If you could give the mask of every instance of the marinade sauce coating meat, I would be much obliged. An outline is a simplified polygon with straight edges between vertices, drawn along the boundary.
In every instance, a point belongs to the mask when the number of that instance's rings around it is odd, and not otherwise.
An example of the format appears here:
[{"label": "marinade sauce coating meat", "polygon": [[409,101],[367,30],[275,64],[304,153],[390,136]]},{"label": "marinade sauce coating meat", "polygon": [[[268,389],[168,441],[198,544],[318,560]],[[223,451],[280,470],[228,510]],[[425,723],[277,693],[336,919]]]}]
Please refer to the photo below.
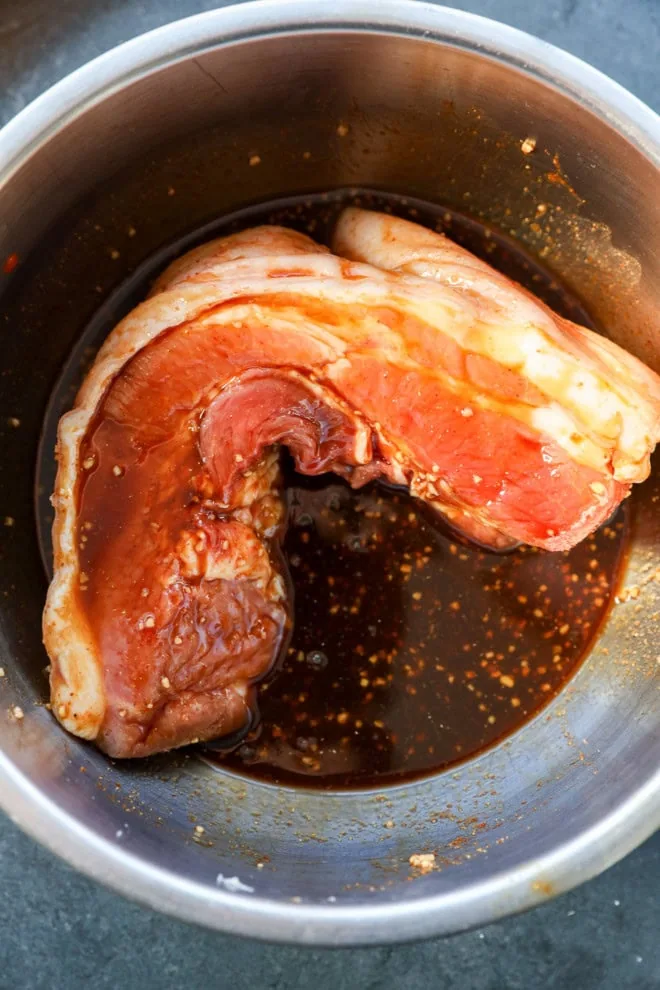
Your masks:
[{"label": "marinade sauce coating meat", "polygon": [[44,615],[44,640],[52,662],[52,708],[64,726],[117,757],[141,756],[233,732],[245,724],[250,686],[266,674],[284,647],[291,623],[288,588],[279,548],[285,523],[279,448],[286,445],[300,474],[337,473],[356,488],[376,479],[403,486],[472,540],[499,551],[520,542],[548,550],[564,550],[579,542],[610,516],[634,482],[644,480],[659,432],[660,379],[608,340],[557,316],[534,297],[444,237],[386,215],[348,208],[338,220],[332,254],[300,233],[266,226],[209,243],[170,265],[151,293],[109,336],[59,432],[54,531],[55,570]]}]

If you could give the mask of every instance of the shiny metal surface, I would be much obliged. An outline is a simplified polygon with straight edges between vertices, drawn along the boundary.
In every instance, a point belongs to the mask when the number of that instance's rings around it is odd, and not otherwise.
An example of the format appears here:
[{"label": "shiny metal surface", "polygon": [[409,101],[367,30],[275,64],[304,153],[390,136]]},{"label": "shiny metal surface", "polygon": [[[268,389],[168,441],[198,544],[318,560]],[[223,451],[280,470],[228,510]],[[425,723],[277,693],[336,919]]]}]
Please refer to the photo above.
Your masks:
[{"label": "shiny metal surface", "polygon": [[[80,70],[28,107],[0,135],[0,260],[16,251],[21,269],[0,284],[3,317],[0,505],[15,522],[3,531],[0,583],[0,693],[0,803],[19,824],[79,868],[132,897],[188,920],[246,935],[316,944],[369,944],[453,932],[530,906],[597,873],[641,842],[660,824],[660,703],[657,678],[660,536],[654,479],[634,499],[634,542],[624,582],[637,595],[617,605],[588,661],[565,691],[532,723],[482,758],[429,780],[382,792],[334,795],[278,789],[223,774],[181,755],[136,765],[115,764],[60,731],[46,710],[39,618],[45,590],[31,510],[33,466],[43,410],[59,368],[98,302],[155,249],[249,200],[346,185],[377,186],[449,205],[489,221],[520,238],[580,294],[608,333],[660,368],[660,345],[654,313],[660,298],[660,204],[657,197],[660,139],[659,119],[620,87],[566,54],[509,28],[455,11],[421,4],[300,2],[258,3],[204,14],[137,39]],[[408,857],[433,849],[442,868],[424,877],[413,876]],[[537,140],[532,155],[520,150],[526,136]]]}]

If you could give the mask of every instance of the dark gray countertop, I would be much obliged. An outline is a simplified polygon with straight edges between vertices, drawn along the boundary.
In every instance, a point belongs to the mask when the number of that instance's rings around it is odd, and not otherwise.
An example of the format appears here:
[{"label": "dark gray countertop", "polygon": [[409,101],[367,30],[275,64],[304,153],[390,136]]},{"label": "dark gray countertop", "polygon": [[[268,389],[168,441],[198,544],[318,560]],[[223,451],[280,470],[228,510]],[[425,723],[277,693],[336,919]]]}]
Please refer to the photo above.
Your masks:
[{"label": "dark gray countertop", "polygon": [[[529,990],[559,988],[570,990],[647,990],[660,987],[660,834],[599,878],[529,914],[451,939],[395,948],[321,951],[260,945],[192,928],[128,903],[77,874],[16,830],[6,818],[0,818],[0,988],[135,988],[166,990],[171,987],[298,990],[406,988],[459,988],[463,990]],[[127,38],[181,16],[218,5],[207,0],[0,0],[0,123],[7,120],[52,83],[86,61]],[[561,46],[602,69],[659,110],[660,2],[653,0],[501,0],[470,0],[454,5],[510,23]]]}]

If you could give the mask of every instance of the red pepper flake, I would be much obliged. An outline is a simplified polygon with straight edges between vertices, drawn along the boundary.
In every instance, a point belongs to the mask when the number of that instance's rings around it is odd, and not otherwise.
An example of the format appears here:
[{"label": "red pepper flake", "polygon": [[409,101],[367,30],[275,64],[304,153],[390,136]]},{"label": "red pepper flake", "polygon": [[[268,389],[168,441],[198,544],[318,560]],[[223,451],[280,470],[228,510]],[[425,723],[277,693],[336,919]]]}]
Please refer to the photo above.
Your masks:
[{"label": "red pepper flake", "polygon": [[7,256],[3,265],[3,272],[6,274],[11,274],[17,267],[19,263],[19,258],[16,253],[12,253]]}]

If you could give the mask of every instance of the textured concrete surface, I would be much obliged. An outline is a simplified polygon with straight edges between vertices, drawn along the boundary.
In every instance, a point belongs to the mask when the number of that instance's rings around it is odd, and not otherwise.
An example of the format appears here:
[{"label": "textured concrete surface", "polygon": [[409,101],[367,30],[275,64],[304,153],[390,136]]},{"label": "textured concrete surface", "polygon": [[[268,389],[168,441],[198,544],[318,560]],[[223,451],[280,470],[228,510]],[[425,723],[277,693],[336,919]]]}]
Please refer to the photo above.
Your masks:
[{"label": "textured concrete surface", "polygon": [[[0,815],[0,990],[79,988],[215,988],[278,990],[384,990],[388,988],[455,990],[655,990],[660,987],[660,834],[598,879],[532,913],[448,940],[386,949],[315,951],[262,945],[221,936],[167,919],[128,903],[78,875],[23,835]],[[86,61],[118,43],[175,18],[219,5],[208,0],[27,0],[17,3],[0,0],[0,123],[7,120],[52,83]],[[660,110],[660,2],[653,0],[521,0],[472,0],[454,5],[504,21],[561,46],[604,70],[655,108]]]}]

